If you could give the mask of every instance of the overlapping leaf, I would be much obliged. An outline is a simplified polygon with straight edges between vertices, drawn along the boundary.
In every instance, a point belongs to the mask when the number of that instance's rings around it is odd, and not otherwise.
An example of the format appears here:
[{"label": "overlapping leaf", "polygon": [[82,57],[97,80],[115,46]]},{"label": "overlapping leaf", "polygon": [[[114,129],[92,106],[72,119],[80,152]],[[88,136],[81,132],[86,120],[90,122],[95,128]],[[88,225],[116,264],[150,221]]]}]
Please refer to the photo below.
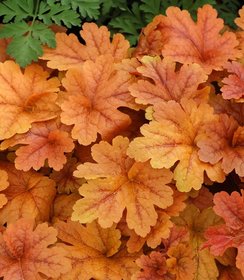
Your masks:
[{"label": "overlapping leaf", "polygon": [[32,123],[51,119],[56,117],[58,108],[54,101],[57,99],[57,94],[59,83],[57,78],[48,79],[49,74],[43,70],[39,65],[31,65],[25,69],[24,73],[22,73],[20,67],[12,61],[7,61],[0,64],[0,116],[1,120],[0,129],[0,139],[6,139],[18,133],[26,133],[30,128]]},{"label": "overlapping leaf", "polygon": [[204,134],[204,130],[202,130],[204,123],[213,122],[218,118],[213,113],[212,108],[207,104],[200,104],[199,106],[194,102],[186,99],[180,104],[174,101],[162,102],[154,105],[155,109],[154,120],[149,123],[142,126],[141,131],[144,137],[139,137],[132,141],[128,150],[128,155],[135,158],[135,160],[144,162],[150,159],[150,162],[153,168],[169,168],[178,162],[174,170],[174,176],[177,188],[181,191],[189,191],[193,188],[197,190],[201,188],[204,180],[203,176],[205,171],[211,180],[222,182],[224,179],[224,174],[219,164],[212,165],[201,161],[198,156],[198,149],[196,145],[199,135]]},{"label": "overlapping leaf", "polygon": [[217,11],[209,5],[204,5],[203,7],[198,9],[197,17],[198,17],[197,23],[194,22],[191,17],[189,12],[185,10],[183,11],[176,7],[169,7],[166,11],[166,16],[159,15],[155,17],[153,21],[144,32],[145,34],[139,42],[140,49],[139,53],[145,52],[151,54],[152,50],[158,52],[160,47],[164,47],[161,49],[164,57],[168,57],[175,61],[183,63],[197,63],[201,65],[208,74],[213,70],[221,70],[226,62],[230,59],[234,59],[240,55],[239,51],[235,48],[239,45],[234,33],[228,32],[220,33],[224,26],[222,19],[217,18]]},{"label": "overlapping leaf", "polygon": [[238,253],[236,259],[236,265],[241,271],[244,277],[244,266],[243,268],[244,257],[244,206],[243,208],[244,202],[243,197],[244,193],[242,190],[241,195],[237,192],[234,192],[230,195],[223,191],[214,195],[214,209],[215,213],[224,219],[225,224],[208,228],[205,233],[205,237],[209,240],[204,244],[204,247],[210,247],[210,252],[214,255],[222,255],[227,248],[234,247],[238,248]]},{"label": "overlapping leaf", "polygon": [[228,71],[228,72],[233,73],[221,81],[225,84],[224,85],[221,89],[222,93],[224,99],[234,99],[241,102],[243,101],[244,103],[244,65],[241,64],[237,62],[227,63],[226,67]]},{"label": "overlapping leaf", "polygon": [[126,101],[129,94],[128,87],[130,84],[130,74],[123,72],[116,72],[114,69],[113,60],[111,56],[99,56],[95,62],[90,61],[86,61],[81,69],[70,69],[67,73],[66,78],[61,81],[67,92],[66,93],[68,100],[64,101],[62,105],[61,121],[65,124],[74,126],[72,130],[72,137],[78,140],[79,143],[83,145],[88,145],[96,140],[98,132],[104,140],[111,138],[130,124],[130,119],[127,115],[120,112],[117,108],[121,106],[128,106]]},{"label": "overlapping leaf", "polygon": [[78,188],[85,182],[85,180],[80,178],[74,178],[73,173],[76,169],[78,164],[76,158],[72,158],[70,157],[69,156],[68,161],[60,171],[55,171],[55,170],[50,174],[50,178],[54,180],[55,181],[57,185],[57,189],[59,193],[68,193],[66,194],[72,193],[76,193],[78,192]]},{"label": "overlapping leaf", "polygon": [[17,221],[20,217],[34,219],[38,222],[45,221],[49,220],[51,207],[52,202],[56,193],[55,182],[47,177],[43,176],[43,175],[33,171],[26,172],[20,171],[15,169],[14,165],[6,162],[1,162],[0,165],[1,170],[4,170],[8,175],[8,179],[9,185],[7,189],[1,190],[1,194],[6,196],[8,202],[0,210],[0,224],[4,224],[7,222],[13,222]]},{"label": "overlapping leaf", "polygon": [[[73,175],[90,179],[87,184],[82,185],[79,191],[83,198],[76,202],[72,219],[78,220],[82,223],[90,222],[98,218],[98,221],[101,226],[106,228],[112,226],[113,222],[118,223],[125,208],[127,209],[126,220],[129,228],[134,229],[137,234],[144,237],[150,232],[150,227],[155,225],[157,221],[157,213],[153,205],[163,209],[173,204],[173,191],[167,184],[171,182],[172,176],[171,171],[164,169],[153,169],[148,162],[144,163],[138,163],[126,156],[126,151],[128,147],[129,143],[128,139],[119,136],[114,138],[112,145],[103,141],[98,144],[93,146],[92,152],[93,156],[97,163],[88,163],[78,166],[78,170]],[[91,178],[98,178],[92,180]]]},{"label": "overlapping leaf", "polygon": [[131,279],[131,275],[138,269],[134,263],[136,256],[130,255],[125,250],[119,251],[121,243],[120,238],[121,236],[120,231],[113,226],[108,229],[103,229],[95,222],[91,223],[86,226],[84,226],[79,223],[69,221],[66,223],[60,221],[54,225],[58,231],[58,237],[64,242],[73,246],[62,245],[69,253],[68,257],[71,261],[72,266],[72,270],[60,278],[60,280],[77,280],[75,279],[90,280],[91,278],[100,279],[122,279],[127,280]]},{"label": "overlapping leaf", "polygon": [[199,85],[207,80],[207,76],[201,67],[197,64],[183,65],[180,69],[176,71],[176,63],[174,63],[170,60],[166,59],[161,60],[158,56],[154,58],[149,56],[142,59],[143,65],[137,68],[137,71],[144,77],[149,78],[153,81],[144,80],[140,80],[130,87],[130,91],[133,96],[136,97],[136,102],[143,105],[156,104],[161,101],[165,101],[172,100],[179,101],[183,98],[192,99],[199,103],[202,102],[208,98],[209,88],[198,90]]},{"label": "overlapping leaf", "polygon": [[222,19],[217,18],[217,12],[209,5],[204,5],[203,7],[198,9],[198,19],[196,24],[191,18],[190,15],[187,11],[182,11],[178,8],[172,7],[168,8],[166,12],[167,17],[164,19],[162,32],[166,32],[168,41],[162,52],[164,56],[169,57],[176,61],[183,63],[190,63],[195,62],[199,64],[209,73],[213,70],[221,70],[225,62],[226,62],[230,59],[234,59],[241,55],[235,48],[239,44],[235,37],[234,33],[228,32],[227,31],[220,35],[220,32],[224,26]]},{"label": "overlapping leaf", "polygon": [[205,240],[204,235],[204,231],[209,227],[221,223],[221,219],[215,214],[211,208],[207,208],[202,211],[198,209],[193,205],[188,205],[186,209],[183,211],[179,217],[174,217],[173,219],[174,223],[178,226],[183,227],[188,231],[189,235],[189,239],[186,243],[191,246],[193,254],[192,258],[195,263],[195,278],[201,280],[215,280],[218,275],[218,270],[214,258],[210,253],[208,249],[202,250],[201,246]]},{"label": "overlapping leaf", "polygon": [[174,191],[173,200],[173,204],[165,209],[158,209],[157,212],[158,216],[156,225],[152,227],[150,233],[145,237],[138,236],[134,231],[130,230],[129,233],[130,238],[127,243],[127,247],[129,252],[131,253],[140,251],[146,242],[148,247],[150,247],[154,249],[161,244],[162,239],[167,239],[170,235],[171,230],[174,225],[171,220],[171,217],[178,216],[180,212],[184,209],[186,205],[183,201],[186,199],[186,195],[175,190]]},{"label": "overlapping leaf", "polygon": [[[9,185],[8,179],[8,175],[6,171],[4,170],[0,170],[0,190],[1,192],[6,189]],[[0,208],[1,208],[7,203],[7,199],[5,194],[1,193],[0,196]]]},{"label": "overlapping leaf", "polygon": [[87,60],[95,60],[98,56],[107,54],[111,55],[114,59],[114,61],[120,61],[123,59],[128,57],[129,42],[126,40],[122,34],[115,34],[113,38],[112,42],[110,42],[110,33],[105,26],[98,27],[95,23],[84,23],[80,32],[81,37],[85,40],[85,45],[81,44],[78,39],[74,34],[57,33],[56,36],[57,47],[54,49],[44,48],[44,55],[40,58],[48,61],[47,66],[54,69],[63,70],[67,70],[78,66],[79,67]]},{"label": "overlapping leaf", "polygon": [[70,270],[71,268],[70,260],[66,256],[65,250],[56,246],[48,247],[56,242],[57,231],[52,227],[48,227],[47,223],[39,224],[33,231],[34,225],[34,221],[32,220],[20,219],[14,224],[9,225],[5,232],[0,234],[0,276],[4,277],[5,280],[19,280],[24,279],[28,280],[39,279],[45,279],[48,277],[56,278]]},{"label": "overlapping leaf", "polygon": [[149,256],[143,255],[136,261],[137,265],[143,270],[133,275],[132,279],[135,280],[143,279],[144,280],[148,280],[152,279],[157,280],[163,280],[170,279],[168,273],[166,264],[166,260],[165,255],[159,252],[152,252]]},{"label": "overlapping leaf", "polygon": [[14,146],[18,144],[25,144],[19,148],[18,148],[16,152],[15,167],[20,170],[28,171],[32,168],[37,170],[44,166],[45,160],[48,159],[48,165],[55,170],[60,170],[63,166],[66,161],[65,152],[71,152],[74,148],[73,141],[68,132],[62,130],[62,127],[58,121],[53,121],[35,123],[27,133],[19,135],[16,135],[11,138],[4,141],[1,145],[1,149],[5,149],[9,147]]},{"label": "overlapping leaf", "polygon": [[199,140],[197,144],[200,149],[198,152],[200,159],[205,162],[210,162],[211,164],[215,164],[220,161],[223,169],[225,173],[229,173],[234,169],[239,176],[244,176],[244,127],[238,126],[238,124],[233,118],[223,114],[221,114],[219,120],[220,121],[207,124],[205,128],[206,130],[206,134],[203,138]]}]

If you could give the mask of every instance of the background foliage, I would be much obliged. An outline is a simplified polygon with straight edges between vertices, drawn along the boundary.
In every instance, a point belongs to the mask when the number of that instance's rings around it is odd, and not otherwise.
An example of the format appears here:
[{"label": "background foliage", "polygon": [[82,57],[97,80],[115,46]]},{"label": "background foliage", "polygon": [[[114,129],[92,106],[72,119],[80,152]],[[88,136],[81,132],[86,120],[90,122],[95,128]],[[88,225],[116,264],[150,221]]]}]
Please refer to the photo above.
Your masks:
[{"label": "background foliage", "polygon": [[116,1],[110,0],[19,0],[15,1],[9,0],[5,0],[0,2],[0,11],[1,21],[3,24],[0,30],[0,38],[12,38],[11,42],[8,46],[7,53],[16,60],[17,63],[24,67],[29,64],[32,60],[37,61],[38,57],[43,54],[42,46],[47,45],[53,48],[56,46],[55,35],[50,25],[55,24],[66,27],[77,35],[83,22],[95,21],[99,25],[108,25],[112,34],[118,32],[123,33],[133,46],[136,44],[138,36],[142,28],[148,24],[156,14],[164,14],[166,9],[170,6],[176,6],[189,11],[194,19],[196,16],[196,12],[198,8],[205,4],[210,4],[217,9],[221,18],[223,18],[226,24],[233,28],[236,27],[233,20],[237,17],[237,12],[241,5],[241,1],[235,0],[230,1],[226,0],[221,1],[211,0],[137,0],[133,1],[119,0]]}]

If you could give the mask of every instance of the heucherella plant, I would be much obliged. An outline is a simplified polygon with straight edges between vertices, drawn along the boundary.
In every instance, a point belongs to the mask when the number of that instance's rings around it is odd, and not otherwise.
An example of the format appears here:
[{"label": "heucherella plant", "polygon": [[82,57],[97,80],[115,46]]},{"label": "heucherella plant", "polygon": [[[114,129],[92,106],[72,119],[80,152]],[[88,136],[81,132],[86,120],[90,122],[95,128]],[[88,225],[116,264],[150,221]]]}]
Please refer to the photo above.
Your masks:
[{"label": "heucherella plant", "polygon": [[[124,35],[117,33],[111,37],[108,28],[91,22],[83,23],[80,32],[81,40],[75,35],[53,27],[55,48],[40,39],[44,31],[36,32],[41,16],[47,26],[51,23],[44,13],[30,14],[34,7],[30,0],[4,1],[1,6],[8,10],[0,10],[6,21],[14,20],[2,29],[3,34],[21,19],[28,31],[15,36],[14,30],[9,39],[1,39],[0,59],[0,276],[5,280],[31,280],[35,279],[72,280],[83,279],[110,280],[209,280],[244,279],[244,85],[244,6],[235,21],[239,31],[226,30],[223,21],[211,5],[205,5],[198,9],[195,22],[188,11],[175,7],[167,7],[165,15],[157,15],[141,32],[136,46],[132,48]],[[29,48],[36,33],[43,52],[36,52],[37,62],[21,68],[26,62],[20,66],[7,53],[18,40],[23,40]],[[54,8],[72,3],[77,13],[81,12],[76,1],[47,1],[38,7],[53,13],[52,21],[65,20]],[[18,9],[26,14],[23,3],[29,7],[29,18],[17,13]],[[14,6],[16,11],[6,14]],[[73,12],[67,8],[67,13]]]}]

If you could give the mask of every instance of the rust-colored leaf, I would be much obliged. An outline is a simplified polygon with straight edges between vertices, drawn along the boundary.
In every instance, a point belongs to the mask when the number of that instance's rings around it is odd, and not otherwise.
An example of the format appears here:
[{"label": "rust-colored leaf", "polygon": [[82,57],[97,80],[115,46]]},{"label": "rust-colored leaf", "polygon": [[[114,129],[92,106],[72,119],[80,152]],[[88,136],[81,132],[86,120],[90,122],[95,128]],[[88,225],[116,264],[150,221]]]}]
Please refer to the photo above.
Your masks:
[{"label": "rust-colored leaf", "polygon": [[206,172],[209,178],[214,181],[223,182],[225,175],[221,168],[220,164],[213,165],[200,161],[196,144],[199,135],[204,134],[203,127],[204,123],[212,122],[218,118],[213,113],[213,109],[207,104],[202,104],[198,105],[192,101],[185,99],[180,104],[174,101],[162,102],[154,105],[156,111],[153,115],[155,119],[148,124],[143,125],[140,130],[144,137],[139,137],[132,141],[128,150],[128,155],[135,158],[136,161],[145,161],[149,160],[153,168],[169,168],[178,162],[174,170],[174,177],[178,190],[187,192],[193,188],[197,190],[201,188],[204,180],[204,172]]},{"label": "rust-colored leaf", "polygon": [[49,247],[57,241],[57,231],[52,227],[48,227],[47,223],[39,224],[33,231],[34,225],[33,220],[20,219],[14,224],[9,225],[5,232],[0,234],[0,276],[4,277],[4,280],[20,280],[24,279],[29,280],[37,279],[39,280],[47,278],[44,276],[55,278],[59,277],[61,274],[65,273],[71,269],[70,260],[66,256],[65,250],[56,246]]},{"label": "rust-colored leaf", "polygon": [[57,96],[59,82],[57,78],[52,78],[48,79],[49,74],[43,70],[39,65],[31,65],[25,68],[24,74],[22,73],[20,67],[12,61],[7,61],[0,64],[0,116],[1,120],[0,129],[0,138],[1,140],[9,138],[17,133],[25,133],[31,128],[31,124],[35,122],[43,121],[55,118],[57,115],[58,107],[55,103]]},{"label": "rust-colored leaf", "polygon": [[99,27],[94,23],[84,23],[80,32],[81,37],[85,40],[85,45],[81,44],[78,39],[74,34],[56,33],[56,39],[57,45],[55,49],[51,49],[47,47],[44,48],[44,54],[40,59],[48,60],[47,65],[51,68],[60,70],[67,70],[72,68],[79,67],[87,60],[94,60],[100,55],[104,55],[108,54],[113,56],[115,62],[121,61],[124,58],[128,57],[129,42],[125,39],[123,35],[118,33],[113,36],[112,42],[110,42],[110,33],[106,26]]},{"label": "rust-colored leaf", "polygon": [[244,126],[240,127],[236,121],[232,117],[222,114],[219,118],[219,122],[208,123],[205,127],[207,133],[200,138],[197,145],[200,149],[198,153],[200,159],[205,162],[210,162],[211,164],[215,164],[220,161],[223,169],[226,174],[230,173],[234,169],[239,176],[244,176]]},{"label": "rust-colored leaf", "polygon": [[167,58],[162,60],[158,57],[151,57],[147,56],[142,58],[143,66],[137,67],[137,71],[142,74],[143,77],[151,79],[149,80],[139,80],[129,88],[131,93],[136,99],[136,102],[143,105],[156,104],[161,101],[165,101],[174,100],[179,102],[182,98],[186,98],[195,100],[198,103],[206,101],[208,98],[209,90],[208,86],[198,91],[199,84],[207,81],[207,76],[202,68],[197,64],[183,65],[180,69],[176,71],[176,64]]},{"label": "rust-colored leaf", "polygon": [[81,69],[70,69],[67,73],[66,78],[61,81],[67,92],[68,100],[64,101],[62,105],[61,121],[65,124],[74,126],[72,130],[72,137],[78,140],[81,145],[88,145],[96,140],[98,132],[102,137],[104,139],[111,138],[124,128],[130,124],[130,118],[116,109],[121,106],[127,106],[126,96],[129,95],[128,88],[130,84],[130,75],[125,72],[115,72],[111,56],[99,56],[95,62],[90,61],[86,61]]},{"label": "rust-colored leaf", "polygon": [[244,198],[243,200],[244,191],[241,191],[241,196],[238,192],[234,192],[230,195],[223,191],[214,195],[214,212],[224,219],[225,224],[213,227],[208,228],[205,233],[205,237],[209,240],[204,244],[204,247],[210,247],[210,252],[214,255],[222,255],[227,248],[234,247],[238,248],[238,253],[236,259],[236,265],[241,271],[244,277],[244,269],[243,265],[244,261],[244,222]]},{"label": "rust-colored leaf", "polygon": [[47,160],[50,167],[57,171],[61,169],[66,161],[65,152],[71,152],[74,148],[73,141],[68,132],[64,131],[61,126],[58,122],[51,120],[53,121],[35,123],[27,133],[19,135],[16,135],[11,138],[4,141],[1,145],[1,149],[5,149],[9,147],[14,146],[18,144],[22,144],[26,145],[17,149],[16,154],[15,165],[17,169],[27,171],[31,169],[37,170],[44,166],[45,160]]},{"label": "rust-colored leaf", "polygon": [[226,68],[231,75],[230,74],[227,78],[226,76],[222,81],[225,85],[221,88],[222,94],[224,99],[234,99],[241,102],[242,100],[244,103],[244,67],[241,63],[235,62],[231,62],[233,63],[228,63],[226,64]]},{"label": "rust-colored leaf", "polygon": [[144,163],[138,163],[128,157],[126,153],[129,143],[129,139],[119,136],[113,139],[112,145],[103,141],[93,146],[92,151],[93,157],[97,163],[88,163],[78,166],[78,170],[73,175],[90,179],[87,184],[82,185],[78,192],[84,197],[75,203],[72,219],[85,223],[90,222],[98,218],[99,224],[104,228],[112,226],[113,222],[118,223],[125,208],[127,209],[126,220],[129,228],[134,229],[137,234],[145,237],[150,231],[150,227],[155,225],[157,220],[157,213],[154,206],[164,209],[173,203],[173,191],[167,184],[172,180],[172,174],[169,170],[163,169],[153,169],[148,162]]},{"label": "rust-colored leaf", "polygon": [[59,279],[62,280],[77,280],[75,279],[90,280],[91,278],[98,279],[103,279],[130,280],[132,274],[138,269],[134,263],[136,256],[128,254],[125,250],[119,251],[121,243],[120,239],[121,235],[119,230],[115,228],[115,225],[108,229],[103,229],[95,222],[88,224],[84,226],[77,222],[73,222],[69,221],[66,223],[60,221],[54,225],[58,231],[58,237],[64,242],[71,245],[62,245],[69,253],[68,257],[71,261],[73,269]]},{"label": "rust-colored leaf", "polygon": [[1,191],[1,194],[5,195],[8,201],[0,210],[0,224],[4,224],[7,222],[13,222],[17,221],[20,217],[34,219],[38,222],[46,221],[49,220],[51,204],[53,200],[56,193],[55,182],[47,177],[43,176],[43,175],[33,171],[26,172],[20,171],[15,169],[14,165],[6,162],[1,162],[0,165],[1,170],[7,171],[9,185],[6,189]]}]

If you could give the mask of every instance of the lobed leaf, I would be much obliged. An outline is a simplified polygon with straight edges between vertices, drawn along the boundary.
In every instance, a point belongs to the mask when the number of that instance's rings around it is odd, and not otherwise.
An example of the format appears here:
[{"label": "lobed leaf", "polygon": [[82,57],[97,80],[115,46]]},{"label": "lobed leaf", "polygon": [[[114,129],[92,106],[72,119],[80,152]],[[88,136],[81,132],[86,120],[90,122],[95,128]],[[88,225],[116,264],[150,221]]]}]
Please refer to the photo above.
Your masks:
[{"label": "lobed leaf", "polygon": [[[173,203],[172,190],[167,184],[171,182],[171,171],[164,169],[152,169],[148,162],[144,163],[137,163],[130,159],[126,155],[126,149],[128,146],[128,139],[119,136],[114,139],[111,148],[109,144],[102,141],[96,146],[94,159],[98,159],[98,149],[100,154],[98,163],[81,165],[75,173],[75,176],[88,178],[97,178],[92,173],[97,169],[101,178],[88,180],[87,184],[82,185],[79,191],[83,198],[76,202],[71,220],[78,220],[83,223],[90,222],[97,218],[100,225],[105,228],[110,227],[114,222],[118,224],[125,208],[127,209],[126,220],[129,228],[134,229],[137,234],[144,237],[150,232],[150,226],[154,226],[157,221],[157,213],[155,210],[154,205],[164,209]],[[109,165],[111,171],[108,173]],[[108,149],[104,149],[107,145]]]},{"label": "lobed leaf", "polygon": [[57,78],[52,78],[48,79],[49,74],[43,70],[41,66],[35,65],[27,66],[23,74],[18,65],[12,61],[7,61],[0,64],[0,118],[3,120],[0,125],[0,139],[2,140],[11,137],[17,133],[25,133],[31,128],[31,124],[38,121],[42,121],[52,119],[57,116],[58,107],[55,103],[57,96],[57,92],[59,89],[59,82]]},{"label": "lobed leaf", "polygon": [[5,280],[20,279],[32,280],[33,279],[45,279],[44,276],[55,278],[68,271],[71,269],[70,260],[66,256],[65,250],[56,246],[49,247],[56,242],[57,231],[53,227],[49,227],[46,223],[40,224],[33,230],[35,221],[26,219],[20,219],[14,224],[10,224],[4,233],[0,233],[0,274]]}]

